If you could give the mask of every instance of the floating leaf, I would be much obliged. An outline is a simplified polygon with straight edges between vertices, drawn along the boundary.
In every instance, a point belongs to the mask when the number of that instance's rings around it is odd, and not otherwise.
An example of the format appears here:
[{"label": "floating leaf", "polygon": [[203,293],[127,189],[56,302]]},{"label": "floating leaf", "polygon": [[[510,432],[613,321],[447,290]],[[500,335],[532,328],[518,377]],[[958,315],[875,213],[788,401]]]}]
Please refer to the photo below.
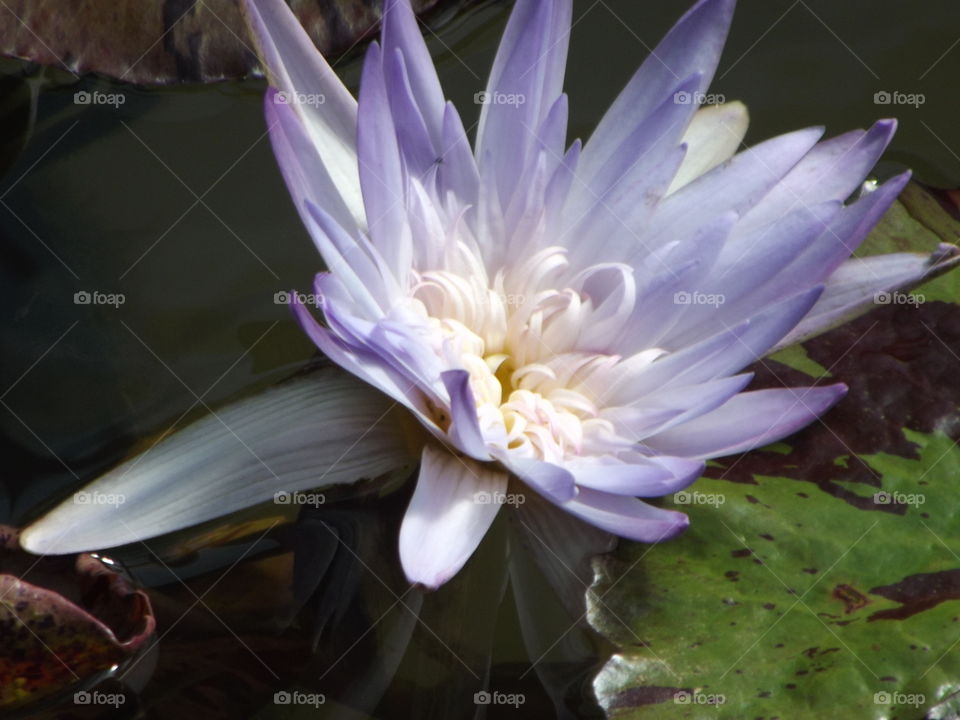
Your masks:
[{"label": "floating leaf", "polygon": [[123,575],[101,559],[90,554],[37,558],[19,550],[17,531],[0,525],[0,687],[0,707],[11,709],[51,696],[108,670],[132,656],[143,647],[154,631],[155,623],[150,603],[145,593],[132,587]]},{"label": "floating leaf", "polygon": [[[82,0],[72,3],[68,13],[57,0],[8,0],[0,13],[0,53],[47,65],[65,68],[76,74],[95,72],[128,82],[156,85],[177,82],[209,82],[246,77],[256,66],[255,56],[236,0],[206,0],[202,2],[172,2],[157,0]],[[378,28],[381,0],[291,0],[292,7],[323,53],[334,58],[373,36]],[[464,0],[413,0],[417,13],[435,12],[441,8],[464,4]]]},{"label": "floating leaf", "polygon": [[[756,387],[796,386],[843,381],[851,393],[818,423],[777,445],[710,464],[707,477],[666,503],[689,513],[692,527],[683,538],[656,546],[628,545],[595,563],[596,579],[589,597],[591,623],[620,647],[594,683],[602,704],[613,717],[810,718],[836,717],[881,718],[956,717],[960,681],[960,541],[956,537],[960,423],[960,310],[960,280],[955,272],[928,283],[831,332],[776,355],[757,366]],[[869,239],[864,253],[929,250],[939,242],[957,240],[959,226],[949,196],[912,185]]]}]

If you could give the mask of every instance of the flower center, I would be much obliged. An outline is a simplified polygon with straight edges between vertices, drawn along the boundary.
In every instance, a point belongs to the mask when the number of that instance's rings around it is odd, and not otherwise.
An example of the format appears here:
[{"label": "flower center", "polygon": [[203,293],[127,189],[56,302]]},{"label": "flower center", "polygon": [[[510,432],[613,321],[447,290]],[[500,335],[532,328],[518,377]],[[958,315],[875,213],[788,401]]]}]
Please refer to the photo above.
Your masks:
[{"label": "flower center", "polygon": [[580,331],[592,311],[590,299],[571,289],[545,289],[527,293],[509,292],[509,279],[499,272],[491,284],[481,272],[467,277],[447,270],[421,273],[411,295],[414,309],[426,319],[435,339],[434,350],[452,365],[468,370],[483,437],[499,439],[507,449],[523,456],[557,462],[581,452],[585,438],[593,431],[611,430],[611,423],[599,417],[598,400],[586,385],[587,376],[599,364],[617,363],[618,357],[580,351],[576,347]]}]

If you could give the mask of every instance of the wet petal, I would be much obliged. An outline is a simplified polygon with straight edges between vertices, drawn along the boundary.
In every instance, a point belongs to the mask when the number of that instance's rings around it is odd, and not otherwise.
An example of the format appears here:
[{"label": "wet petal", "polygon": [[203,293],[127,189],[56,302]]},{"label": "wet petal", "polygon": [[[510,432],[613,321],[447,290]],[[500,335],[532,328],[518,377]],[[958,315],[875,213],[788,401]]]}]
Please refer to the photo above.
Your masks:
[{"label": "wet petal", "polygon": [[402,565],[408,581],[433,589],[440,587],[459,571],[476,549],[492,523],[500,506],[498,498],[506,492],[507,476],[490,465],[457,456],[443,448],[429,444],[424,447],[417,485],[403,519],[400,531],[399,550]]}]

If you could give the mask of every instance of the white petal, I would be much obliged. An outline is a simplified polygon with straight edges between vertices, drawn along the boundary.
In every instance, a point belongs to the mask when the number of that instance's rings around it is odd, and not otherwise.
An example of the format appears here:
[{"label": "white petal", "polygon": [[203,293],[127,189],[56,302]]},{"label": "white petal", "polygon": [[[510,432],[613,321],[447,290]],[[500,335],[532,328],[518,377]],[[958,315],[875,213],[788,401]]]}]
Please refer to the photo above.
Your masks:
[{"label": "white petal", "polygon": [[434,589],[440,587],[459,571],[476,549],[493,521],[507,487],[507,476],[490,464],[478,463],[468,458],[457,456],[440,446],[429,444],[424,447],[420,472],[416,488],[402,522],[399,543],[400,559],[408,581]]},{"label": "white petal", "polygon": [[292,104],[333,182],[360,227],[365,227],[366,217],[361,196],[356,148],[357,102],[320,53],[289,7],[281,0],[245,0],[243,6],[263,64],[272,85],[282,92],[280,99]]},{"label": "white petal", "polygon": [[109,471],[26,529],[21,536],[21,545],[30,552],[62,554],[115,546],[160,535],[269,500],[279,491],[294,491],[375,477],[412,461],[395,417],[389,416],[390,400],[340,369],[325,368],[284,383],[252,397],[227,406],[170,435],[140,455]]},{"label": "white petal", "polygon": [[688,148],[683,162],[666,194],[671,193],[729,159],[738,151],[748,128],[749,118],[746,106],[738,101],[700,108],[694,116],[682,139]]}]

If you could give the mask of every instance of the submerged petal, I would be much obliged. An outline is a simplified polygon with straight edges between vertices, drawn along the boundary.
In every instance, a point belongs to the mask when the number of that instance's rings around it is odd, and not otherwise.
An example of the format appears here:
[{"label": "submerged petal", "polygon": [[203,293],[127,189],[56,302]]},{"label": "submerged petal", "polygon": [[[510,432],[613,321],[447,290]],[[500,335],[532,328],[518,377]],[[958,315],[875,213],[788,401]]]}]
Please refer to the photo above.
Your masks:
[{"label": "submerged petal", "polygon": [[154,537],[269,500],[278,492],[291,492],[376,477],[411,462],[410,453],[388,399],[338,369],[324,368],[295,378],[252,397],[227,406],[166,437],[145,452],[111,470],[28,527],[20,537],[23,547],[33,553],[62,554],[111,547]]}]

